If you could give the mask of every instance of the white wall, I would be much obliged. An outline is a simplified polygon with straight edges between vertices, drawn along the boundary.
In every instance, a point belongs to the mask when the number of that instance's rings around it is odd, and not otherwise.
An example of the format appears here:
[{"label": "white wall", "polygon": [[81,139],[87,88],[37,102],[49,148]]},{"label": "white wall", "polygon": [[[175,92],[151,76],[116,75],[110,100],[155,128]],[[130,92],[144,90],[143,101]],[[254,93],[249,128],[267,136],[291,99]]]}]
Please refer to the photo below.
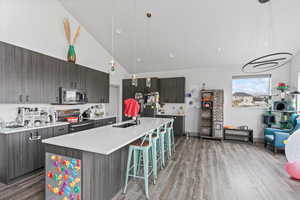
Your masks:
[{"label": "white wall", "polygon": [[[296,54],[293,58],[292,62],[291,63],[291,71],[290,75],[291,77],[291,83],[292,87],[297,88],[298,86],[298,74],[300,71],[300,52],[297,53],[299,54]],[[298,89],[300,89],[299,87]]]},{"label": "white wall", "polygon": [[[201,89],[202,83],[206,83],[206,89],[224,89],[225,94],[224,115],[224,119],[225,125],[232,125],[236,126],[243,125],[247,125],[254,130],[254,137],[261,138],[263,135],[262,128],[263,130],[263,125],[261,122],[262,117],[263,109],[255,108],[233,108],[231,104],[232,85],[231,81],[233,75],[242,75],[239,67],[235,69],[226,69],[222,70],[206,69],[192,69],[188,70],[166,71],[162,72],[146,73],[138,74],[138,78],[145,77],[177,77],[181,76],[186,77],[186,90],[188,93],[191,89],[197,87]],[[186,131],[191,132],[199,132],[199,109],[193,108],[189,108],[189,106],[186,106]],[[290,78],[290,67],[291,66],[287,65],[272,72],[272,82],[273,88],[276,83],[282,81],[289,82]]]},{"label": "white wall", "polygon": [[[1,21],[0,26],[0,40],[9,43],[48,55],[66,60],[66,57],[68,46],[64,33],[63,24],[63,18],[68,17],[72,25],[73,35],[79,23],[64,8],[59,1],[55,0],[0,0],[0,17]],[[108,72],[109,70],[108,63],[111,59],[110,55],[82,26],[81,33],[75,46],[77,54],[77,63],[86,66],[103,71]],[[111,76],[111,84],[121,85],[123,76],[128,73],[123,67],[118,65],[116,73]],[[0,118],[2,115],[3,112],[0,112]]]}]

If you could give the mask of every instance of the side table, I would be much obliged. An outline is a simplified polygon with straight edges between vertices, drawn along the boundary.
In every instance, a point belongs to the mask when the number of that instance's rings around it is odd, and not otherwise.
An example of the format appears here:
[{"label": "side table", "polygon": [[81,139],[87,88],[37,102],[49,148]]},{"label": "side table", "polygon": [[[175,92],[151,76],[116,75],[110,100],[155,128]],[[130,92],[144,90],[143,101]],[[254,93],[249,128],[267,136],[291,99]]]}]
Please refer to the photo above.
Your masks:
[{"label": "side table", "polygon": [[[253,130],[251,129],[243,130],[245,129],[234,129],[224,128],[223,131],[223,139],[226,140],[226,139],[228,140],[227,136],[228,136],[232,137],[229,139],[232,140],[244,141],[246,140],[241,140],[241,138],[245,138],[249,139],[246,141],[249,142],[253,144],[254,143],[253,136]],[[243,134],[240,133],[242,132]]]}]

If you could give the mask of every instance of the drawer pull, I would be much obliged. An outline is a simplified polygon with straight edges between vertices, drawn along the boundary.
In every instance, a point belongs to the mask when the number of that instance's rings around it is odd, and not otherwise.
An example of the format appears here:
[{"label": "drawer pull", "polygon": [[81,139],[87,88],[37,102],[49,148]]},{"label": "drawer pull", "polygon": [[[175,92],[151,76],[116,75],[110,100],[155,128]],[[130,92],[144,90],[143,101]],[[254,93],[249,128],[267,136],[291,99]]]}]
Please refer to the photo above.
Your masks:
[{"label": "drawer pull", "polygon": [[34,141],[41,140],[41,136],[33,136],[29,137],[30,142],[31,141]]},{"label": "drawer pull", "polygon": [[59,128],[58,131],[64,131],[66,129],[64,128]]}]

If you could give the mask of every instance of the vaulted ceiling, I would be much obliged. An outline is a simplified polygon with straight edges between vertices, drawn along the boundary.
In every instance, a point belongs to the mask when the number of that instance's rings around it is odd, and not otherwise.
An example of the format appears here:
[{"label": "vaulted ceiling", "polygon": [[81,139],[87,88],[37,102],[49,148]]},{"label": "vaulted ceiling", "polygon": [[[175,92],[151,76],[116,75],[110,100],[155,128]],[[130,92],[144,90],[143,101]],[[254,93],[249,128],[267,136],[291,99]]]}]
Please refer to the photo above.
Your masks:
[{"label": "vaulted ceiling", "polygon": [[[300,46],[300,0],[272,0],[268,3],[262,4],[255,0],[150,0],[60,0],[64,6],[108,51],[112,53],[112,36],[114,40],[114,57],[131,73],[141,72],[160,71],[195,68],[219,68],[242,67],[248,60],[270,53],[282,51],[296,53]],[[146,17],[147,12],[153,13],[151,18]],[[114,34],[112,34],[112,21],[114,21]]]}]

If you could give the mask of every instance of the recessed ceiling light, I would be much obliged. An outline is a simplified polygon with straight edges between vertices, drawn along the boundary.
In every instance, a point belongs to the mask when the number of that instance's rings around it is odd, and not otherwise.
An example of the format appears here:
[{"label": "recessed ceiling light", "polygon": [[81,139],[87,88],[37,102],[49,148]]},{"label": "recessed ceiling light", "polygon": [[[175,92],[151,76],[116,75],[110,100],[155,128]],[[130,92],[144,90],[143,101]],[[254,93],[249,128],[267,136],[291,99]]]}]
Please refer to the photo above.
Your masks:
[{"label": "recessed ceiling light", "polygon": [[222,48],[220,46],[217,50],[219,53],[222,52]]},{"label": "recessed ceiling light", "polygon": [[122,32],[122,30],[118,28],[116,29],[116,33],[120,35]]},{"label": "recessed ceiling light", "polygon": [[169,53],[169,57],[172,58],[174,58],[175,57],[173,53]]},{"label": "recessed ceiling light", "polygon": [[143,60],[141,58],[137,58],[137,62],[139,63]]}]

